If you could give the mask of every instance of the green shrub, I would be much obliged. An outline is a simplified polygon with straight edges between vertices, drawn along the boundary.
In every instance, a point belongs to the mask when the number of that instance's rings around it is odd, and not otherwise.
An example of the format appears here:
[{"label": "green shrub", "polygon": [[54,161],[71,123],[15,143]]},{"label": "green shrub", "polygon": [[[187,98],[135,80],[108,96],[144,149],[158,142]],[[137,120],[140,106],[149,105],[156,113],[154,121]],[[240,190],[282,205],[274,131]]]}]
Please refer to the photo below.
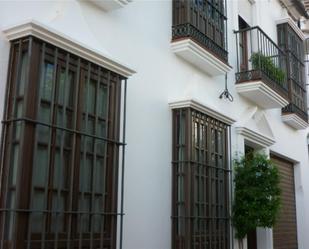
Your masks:
[{"label": "green shrub", "polygon": [[236,231],[236,238],[242,239],[251,231],[258,227],[273,227],[276,221],[280,207],[280,198],[279,175],[278,170],[274,164],[264,155],[251,153],[234,162],[235,178],[234,177],[235,189],[235,196],[233,206],[233,214],[232,221]]},{"label": "green shrub", "polygon": [[262,71],[271,79],[277,82],[281,85],[285,84],[284,83],[285,77],[285,73],[282,69],[275,65],[271,58],[264,55],[259,52],[255,53],[254,52],[251,56],[251,60],[253,69]]}]

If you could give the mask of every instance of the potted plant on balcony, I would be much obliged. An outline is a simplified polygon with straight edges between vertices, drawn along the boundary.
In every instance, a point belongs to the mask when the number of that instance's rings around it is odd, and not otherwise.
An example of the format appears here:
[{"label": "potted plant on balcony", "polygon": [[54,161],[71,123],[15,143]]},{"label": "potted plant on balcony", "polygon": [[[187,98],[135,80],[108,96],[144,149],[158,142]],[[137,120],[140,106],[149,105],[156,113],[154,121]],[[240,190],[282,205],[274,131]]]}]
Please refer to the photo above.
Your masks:
[{"label": "potted plant on balcony", "polygon": [[260,52],[257,52],[252,54],[250,59],[252,64],[252,68],[255,70],[260,70],[266,74],[269,78],[273,80],[280,85],[283,86],[285,78],[285,73],[281,68],[277,66],[273,60],[273,58],[276,58],[276,56],[268,56],[264,55]]},{"label": "potted plant on balcony", "polygon": [[278,170],[274,164],[268,159],[266,155],[255,153],[248,153],[239,160],[234,160],[234,168],[235,176],[234,180],[235,186],[235,196],[233,206],[232,222],[236,230],[236,237],[239,241],[240,247],[243,248],[242,242],[248,233],[258,227],[266,227],[270,228],[273,227],[277,219],[280,207],[280,198],[279,175]]}]

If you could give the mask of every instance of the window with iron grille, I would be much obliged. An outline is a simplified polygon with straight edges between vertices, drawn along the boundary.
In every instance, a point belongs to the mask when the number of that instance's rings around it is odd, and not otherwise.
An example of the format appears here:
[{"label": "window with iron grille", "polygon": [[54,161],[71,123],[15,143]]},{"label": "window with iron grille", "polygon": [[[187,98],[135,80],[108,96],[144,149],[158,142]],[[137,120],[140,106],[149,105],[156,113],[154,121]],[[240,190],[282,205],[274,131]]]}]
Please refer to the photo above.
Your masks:
[{"label": "window with iron grille", "polygon": [[301,117],[304,121],[308,122],[307,105],[306,85],[305,68],[304,59],[305,61],[305,55],[304,42],[297,34],[288,23],[285,23],[277,25],[278,41],[278,46],[285,51],[287,55],[287,72],[289,92],[290,104],[283,109],[283,113],[295,113]]},{"label": "window with iron grille", "polygon": [[230,211],[229,193],[230,173],[228,156],[229,140],[229,126],[205,114],[190,108],[183,108],[173,110],[173,174],[172,223],[173,249],[221,248],[224,249],[230,248]]},{"label": "window with iron grille", "polygon": [[188,37],[194,40],[226,63],[228,62],[227,41],[227,23],[226,4],[226,0],[173,0],[173,15],[172,38],[174,40],[186,38]]},{"label": "window with iron grille", "polygon": [[120,116],[123,93],[126,81],[122,76],[36,38],[30,36],[12,41],[2,136],[1,159],[0,232],[0,248],[10,249],[77,248],[116,248],[117,203],[118,169],[118,156],[120,148],[124,144],[120,142]]}]

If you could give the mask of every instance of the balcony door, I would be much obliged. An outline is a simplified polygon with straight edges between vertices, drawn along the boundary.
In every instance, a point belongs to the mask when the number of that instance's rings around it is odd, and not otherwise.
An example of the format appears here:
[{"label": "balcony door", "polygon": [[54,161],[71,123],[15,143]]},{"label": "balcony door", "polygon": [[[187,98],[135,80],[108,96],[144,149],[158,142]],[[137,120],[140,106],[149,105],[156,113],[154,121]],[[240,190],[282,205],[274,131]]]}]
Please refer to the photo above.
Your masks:
[{"label": "balcony door", "polygon": [[[242,32],[240,33],[239,34],[239,48],[240,68],[240,72],[243,72],[248,71],[248,45],[247,32]],[[239,30],[241,30],[249,28],[249,26],[244,20],[244,19],[239,16],[238,20]]]}]

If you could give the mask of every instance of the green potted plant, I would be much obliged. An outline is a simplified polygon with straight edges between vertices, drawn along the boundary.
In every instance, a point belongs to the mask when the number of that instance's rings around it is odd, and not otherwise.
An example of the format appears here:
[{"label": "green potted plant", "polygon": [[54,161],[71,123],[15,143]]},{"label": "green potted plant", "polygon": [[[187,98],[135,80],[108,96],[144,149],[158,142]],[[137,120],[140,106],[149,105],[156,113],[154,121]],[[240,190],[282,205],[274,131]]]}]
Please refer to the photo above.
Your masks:
[{"label": "green potted plant", "polygon": [[236,231],[236,238],[239,239],[240,245],[242,248],[242,241],[250,231],[254,230],[258,227],[266,227],[270,228],[274,226],[280,209],[280,202],[279,172],[275,165],[268,159],[266,155],[255,153],[249,153],[239,159],[234,161],[234,169],[235,175],[234,180],[235,190],[233,208],[232,221]]},{"label": "green potted plant", "polygon": [[252,63],[252,68],[255,70],[260,70],[264,72],[267,76],[281,85],[285,84],[284,83],[285,77],[285,73],[281,68],[276,65],[275,64],[271,58],[271,57],[263,55],[261,52],[257,52],[252,54],[250,59]]}]

